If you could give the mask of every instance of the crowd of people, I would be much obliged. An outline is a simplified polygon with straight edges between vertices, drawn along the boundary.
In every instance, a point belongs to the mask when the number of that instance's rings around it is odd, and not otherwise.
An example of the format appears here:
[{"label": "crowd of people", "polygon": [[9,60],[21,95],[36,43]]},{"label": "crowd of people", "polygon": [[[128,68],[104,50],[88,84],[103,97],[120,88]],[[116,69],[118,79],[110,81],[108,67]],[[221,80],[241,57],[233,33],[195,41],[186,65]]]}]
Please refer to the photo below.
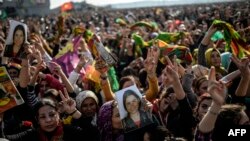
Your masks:
[{"label": "crowd of people", "polygon": [[[221,3],[202,5],[195,5],[117,10],[97,9],[90,9],[83,11],[70,11],[66,13],[53,14],[42,17],[18,17],[10,18],[0,21],[0,37],[1,65],[7,68],[8,73],[25,102],[0,114],[1,129],[0,138],[12,141],[76,141],[80,140],[93,141],[186,141],[218,141],[228,135],[224,133],[228,128],[239,127],[238,125],[249,125],[250,107],[249,97],[250,93],[250,25],[249,2],[239,2],[235,3]],[[123,96],[124,109],[128,112],[128,116],[123,119],[120,118],[119,107],[115,92],[127,88],[134,84],[142,94],[142,99],[132,91],[126,91]],[[233,39],[232,34],[227,34],[227,30],[214,21],[218,21],[224,25],[232,27],[237,33],[238,37],[244,41],[242,54],[237,53],[230,43],[228,48],[228,39]],[[12,45],[6,45],[10,27],[9,21],[10,19],[22,22],[27,25],[28,32],[26,34],[23,26],[17,26],[13,33]],[[106,58],[98,50],[95,38],[103,43],[105,49],[116,63],[110,65]],[[66,62],[59,63],[57,59],[64,55],[72,58]],[[138,112],[133,109],[143,106]],[[70,43],[73,51],[69,49]],[[75,52],[77,56],[72,56]]]}]

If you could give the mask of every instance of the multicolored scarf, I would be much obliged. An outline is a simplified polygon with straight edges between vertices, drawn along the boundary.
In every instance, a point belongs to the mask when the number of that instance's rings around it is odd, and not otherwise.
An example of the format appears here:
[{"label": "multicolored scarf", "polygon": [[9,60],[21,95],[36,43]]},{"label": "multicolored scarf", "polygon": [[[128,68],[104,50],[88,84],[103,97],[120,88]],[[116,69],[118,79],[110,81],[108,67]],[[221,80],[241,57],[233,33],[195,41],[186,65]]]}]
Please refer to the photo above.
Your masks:
[{"label": "multicolored scarf", "polygon": [[38,131],[39,133],[39,141],[59,141],[63,141],[63,125],[61,124],[54,130],[52,134],[53,134],[51,139],[49,140],[48,137],[47,137],[45,132],[44,132],[40,127]]},{"label": "multicolored scarf", "polygon": [[[211,55],[213,51],[215,51],[219,54],[220,54],[219,50],[215,48],[210,48],[206,50],[205,55],[206,63],[208,68],[210,68],[212,66],[211,61]],[[226,69],[225,71],[225,67],[224,69],[221,65],[220,67],[215,67],[216,71],[217,72],[223,75],[223,76],[227,74]]]},{"label": "multicolored scarf", "polygon": [[214,20],[213,23],[213,25],[219,29],[222,29],[224,34],[224,38],[226,42],[226,48],[225,46],[226,51],[230,51],[231,50],[234,55],[240,58],[242,58],[247,55],[250,55],[250,47],[248,47],[245,39],[243,39],[237,31],[235,31],[232,25],[226,22],[218,20]]},{"label": "multicolored scarf", "polygon": [[115,23],[119,24],[121,26],[126,26],[127,25],[126,21],[120,18],[116,18],[115,21]]},{"label": "multicolored scarf", "polygon": [[124,135],[122,134],[117,134],[116,137],[113,133],[112,122],[112,118],[113,106],[112,106],[114,101],[110,101],[105,103],[101,106],[101,107],[99,111],[97,122],[98,127],[101,135],[101,141],[124,141]]},{"label": "multicolored scarf", "polygon": [[185,33],[183,32],[170,33],[168,32],[160,32],[158,36],[155,38],[149,41],[144,41],[144,40],[140,35],[136,34],[132,34],[132,39],[134,39],[136,45],[138,45],[142,48],[145,47],[152,46],[153,42],[158,39],[163,41],[167,43],[175,43],[185,35]]},{"label": "multicolored scarf", "polygon": [[132,30],[136,28],[137,27],[144,27],[152,31],[159,29],[158,28],[158,27],[157,23],[153,22],[149,22],[151,23],[143,21],[142,21],[138,22],[137,22],[130,26],[130,30],[131,28]]}]

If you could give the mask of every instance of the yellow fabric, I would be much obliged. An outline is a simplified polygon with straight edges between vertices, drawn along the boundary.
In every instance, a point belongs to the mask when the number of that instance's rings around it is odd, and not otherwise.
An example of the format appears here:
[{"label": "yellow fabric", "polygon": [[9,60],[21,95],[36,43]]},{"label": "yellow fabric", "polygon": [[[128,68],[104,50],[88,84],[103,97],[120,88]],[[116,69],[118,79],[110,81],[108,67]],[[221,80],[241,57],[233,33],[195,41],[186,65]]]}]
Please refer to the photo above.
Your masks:
[{"label": "yellow fabric", "polygon": [[73,117],[71,116],[66,116],[68,117],[61,119],[63,120],[63,124],[68,125],[70,125],[72,121]]},{"label": "yellow fabric", "polygon": [[102,91],[103,89],[103,92],[105,96],[105,100],[107,101],[114,100],[114,95],[115,95],[112,90],[110,85],[108,79],[106,80],[100,80],[101,82],[100,81],[101,86],[100,84]]},{"label": "yellow fabric", "polygon": [[147,91],[146,92],[146,99],[151,102],[157,97],[159,89],[158,86],[158,80],[156,76],[152,77],[148,77],[148,79],[147,79],[149,83],[149,87]]},{"label": "yellow fabric", "polygon": [[[212,64],[211,63],[211,55],[213,51],[215,51],[220,55],[219,49],[218,51],[216,48],[210,48],[206,50],[205,55],[206,63],[208,68],[210,68]],[[226,70],[221,66],[219,67],[215,67],[216,71],[217,72],[223,75],[223,76],[227,74]]]}]

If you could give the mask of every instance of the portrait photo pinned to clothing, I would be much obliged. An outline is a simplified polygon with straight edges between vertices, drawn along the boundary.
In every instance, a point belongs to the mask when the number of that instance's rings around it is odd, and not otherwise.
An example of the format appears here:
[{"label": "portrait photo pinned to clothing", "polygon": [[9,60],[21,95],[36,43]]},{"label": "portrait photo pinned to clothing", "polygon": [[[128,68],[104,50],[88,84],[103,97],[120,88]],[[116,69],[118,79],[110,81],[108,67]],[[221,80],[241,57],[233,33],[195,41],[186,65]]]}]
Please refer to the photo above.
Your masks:
[{"label": "portrait photo pinned to clothing", "polygon": [[5,47],[3,55],[4,57],[15,58],[26,58],[27,54],[25,49],[25,45],[27,42],[27,37],[28,29],[26,24],[13,20],[9,20],[10,29],[9,27],[9,29],[7,38],[5,43]]},{"label": "portrait photo pinned to clothing", "polygon": [[120,115],[122,122],[123,127],[126,133],[143,127],[145,126],[153,123],[152,114],[147,110],[145,108],[146,103],[144,99],[143,101],[142,95],[136,85],[134,85],[129,87],[128,87],[119,91],[118,91],[115,93],[117,98],[118,103],[118,107]]}]

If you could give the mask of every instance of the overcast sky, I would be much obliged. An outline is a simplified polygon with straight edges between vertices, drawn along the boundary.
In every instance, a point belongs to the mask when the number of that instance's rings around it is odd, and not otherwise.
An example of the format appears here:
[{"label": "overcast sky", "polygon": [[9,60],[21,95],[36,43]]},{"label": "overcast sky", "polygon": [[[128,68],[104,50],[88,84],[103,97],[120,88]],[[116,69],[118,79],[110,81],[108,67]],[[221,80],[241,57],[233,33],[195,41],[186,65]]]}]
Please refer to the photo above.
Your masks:
[{"label": "overcast sky", "polygon": [[[89,3],[96,5],[105,5],[109,4],[122,3],[132,2],[139,1],[145,1],[143,0],[85,0],[88,4]],[[74,2],[80,2],[85,1],[83,0],[50,0],[50,9],[52,9],[58,7],[64,3],[67,2],[71,1]]]}]

